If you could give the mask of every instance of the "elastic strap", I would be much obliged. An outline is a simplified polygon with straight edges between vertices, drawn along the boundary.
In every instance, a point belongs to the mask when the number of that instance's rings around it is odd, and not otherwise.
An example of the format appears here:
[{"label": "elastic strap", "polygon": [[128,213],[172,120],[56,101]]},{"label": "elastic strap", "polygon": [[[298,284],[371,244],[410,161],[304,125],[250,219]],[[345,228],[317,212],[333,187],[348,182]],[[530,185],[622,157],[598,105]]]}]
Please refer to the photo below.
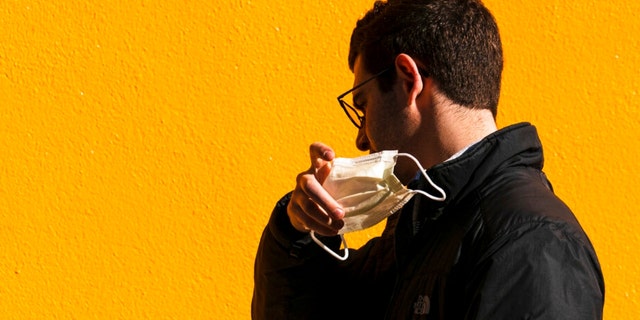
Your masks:
[{"label": "elastic strap", "polygon": [[344,261],[348,258],[349,253],[346,241],[343,235],[340,235],[341,239],[342,239],[342,243],[344,246],[344,256],[341,256],[336,253],[330,248],[324,244],[315,236],[314,230],[310,231],[310,235],[313,240],[317,244],[327,252],[337,259]]},{"label": "elastic strap", "polygon": [[417,159],[413,155],[406,153],[398,153],[397,156],[404,156],[409,158],[414,161],[420,170],[420,171],[427,180],[432,187],[438,191],[442,195],[439,197],[434,196],[424,191],[420,190],[412,190],[413,192],[421,194],[435,201],[439,201],[441,202],[446,200],[446,194],[444,190],[433,182],[428,175],[425,170]]}]

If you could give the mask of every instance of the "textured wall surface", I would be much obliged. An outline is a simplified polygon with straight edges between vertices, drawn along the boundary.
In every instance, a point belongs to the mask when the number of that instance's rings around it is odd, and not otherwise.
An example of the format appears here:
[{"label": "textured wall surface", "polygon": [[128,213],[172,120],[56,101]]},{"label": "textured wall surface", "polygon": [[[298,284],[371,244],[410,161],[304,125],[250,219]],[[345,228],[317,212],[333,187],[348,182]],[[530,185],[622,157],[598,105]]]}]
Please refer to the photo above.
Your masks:
[{"label": "textured wall surface", "polygon": [[[4,319],[249,319],[254,254],[261,233],[275,201],[292,187],[297,173],[308,167],[307,146],[317,139],[333,145],[340,156],[359,156],[353,142],[356,133],[334,99],[353,84],[346,62],[348,38],[356,20],[370,5],[372,0],[282,1],[255,0],[179,1],[2,0],[0,6],[0,309]],[[498,125],[531,120],[539,129],[546,151],[546,171],[559,195],[573,208],[599,253],[607,284],[605,319],[640,319],[640,240],[638,210],[640,72],[640,1],[559,1],[485,1],[496,16],[503,35],[506,63]],[[349,238],[355,243],[375,234],[375,229]]]}]

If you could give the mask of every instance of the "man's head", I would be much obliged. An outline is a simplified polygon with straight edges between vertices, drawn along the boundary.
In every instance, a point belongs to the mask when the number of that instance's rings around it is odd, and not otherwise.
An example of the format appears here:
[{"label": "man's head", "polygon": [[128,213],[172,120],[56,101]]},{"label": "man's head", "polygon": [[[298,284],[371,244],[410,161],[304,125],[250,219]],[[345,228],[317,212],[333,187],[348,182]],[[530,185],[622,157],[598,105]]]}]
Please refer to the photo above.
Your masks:
[{"label": "man's head", "polygon": [[[393,65],[397,56],[402,53],[407,54],[421,64],[421,68],[431,77],[443,94],[456,104],[469,108],[490,110],[496,117],[500,88],[501,76],[503,65],[502,48],[497,25],[492,15],[479,0],[389,0],[388,2],[376,1],[373,8],[358,22],[352,34],[349,55],[349,66],[353,71],[358,57],[366,70],[370,73],[376,73]],[[387,72],[379,78],[380,90],[389,91],[396,76],[395,72]]]}]

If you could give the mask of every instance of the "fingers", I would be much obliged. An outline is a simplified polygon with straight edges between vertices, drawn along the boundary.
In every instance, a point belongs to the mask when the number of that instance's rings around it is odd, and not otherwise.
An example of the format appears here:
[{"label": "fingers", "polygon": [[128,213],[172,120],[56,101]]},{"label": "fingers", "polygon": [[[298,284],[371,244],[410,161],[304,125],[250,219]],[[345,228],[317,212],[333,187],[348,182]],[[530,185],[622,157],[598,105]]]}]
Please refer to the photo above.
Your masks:
[{"label": "fingers", "polygon": [[335,235],[342,228],[344,213],[342,209],[339,205],[325,190],[316,179],[314,174],[309,170],[298,175],[297,181],[297,185],[292,194],[287,210],[288,214],[293,226],[300,231],[304,232],[313,230],[322,235]]},{"label": "fingers", "polygon": [[331,169],[331,162],[335,157],[335,153],[332,148],[320,142],[316,142],[310,146],[310,151],[311,168],[315,170],[316,179],[322,184],[326,178],[329,174]]},{"label": "fingers", "polygon": [[302,232],[308,232],[312,230],[321,235],[329,236],[336,235],[343,225],[343,220],[334,220],[328,219],[326,214],[314,203],[310,199],[299,201],[297,201],[292,197],[287,210],[292,225],[298,230]]},{"label": "fingers", "polygon": [[332,148],[320,142],[316,142],[311,145],[309,150],[310,154],[311,162],[313,167],[317,168],[322,167],[323,163],[318,161],[329,162],[335,158],[335,154]]},{"label": "fingers", "polygon": [[335,153],[331,147],[320,142],[315,142],[310,147],[310,155],[312,167],[309,171],[314,170],[314,178],[304,173],[297,176],[297,186],[301,188],[305,195],[320,206],[327,213],[331,219],[340,220],[344,217],[344,212],[337,202],[322,186],[322,184],[331,171],[331,162],[335,157]]},{"label": "fingers", "polygon": [[326,235],[335,235],[341,229],[344,224],[342,220],[344,216],[344,211],[334,198],[330,196],[326,190],[322,187],[322,183],[326,178],[330,171],[331,162],[335,157],[334,151],[328,146],[318,142],[310,146],[311,169],[299,174],[296,180],[296,187],[293,192],[287,210],[290,219],[292,224],[297,230],[305,232],[312,230],[319,234]]},{"label": "fingers", "polygon": [[[318,207],[329,220],[327,223],[329,223],[333,220],[341,220],[344,216],[344,211],[338,203],[324,188],[315,177],[315,175],[305,174],[298,175],[298,186],[300,189],[302,194],[301,196],[312,201]],[[324,223],[323,219],[326,220],[323,216],[316,219]],[[305,205],[309,206],[311,205],[307,204]]]}]

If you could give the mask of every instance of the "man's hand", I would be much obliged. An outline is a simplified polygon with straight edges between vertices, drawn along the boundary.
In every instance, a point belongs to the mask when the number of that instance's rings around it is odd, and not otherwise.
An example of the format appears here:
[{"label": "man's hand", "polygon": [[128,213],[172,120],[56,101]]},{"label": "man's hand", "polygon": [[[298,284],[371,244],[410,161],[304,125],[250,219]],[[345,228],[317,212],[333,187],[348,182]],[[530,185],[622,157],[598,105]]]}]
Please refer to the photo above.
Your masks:
[{"label": "man's hand", "polygon": [[328,145],[317,142],[310,146],[311,167],[307,171],[300,173],[297,177],[297,182],[296,187],[292,193],[287,209],[288,216],[294,228],[302,232],[308,232],[312,230],[321,235],[336,235],[339,230],[344,224],[342,220],[344,216],[344,211],[336,201],[328,193],[322,186],[322,184],[331,171],[331,161],[336,157],[334,152]]}]

